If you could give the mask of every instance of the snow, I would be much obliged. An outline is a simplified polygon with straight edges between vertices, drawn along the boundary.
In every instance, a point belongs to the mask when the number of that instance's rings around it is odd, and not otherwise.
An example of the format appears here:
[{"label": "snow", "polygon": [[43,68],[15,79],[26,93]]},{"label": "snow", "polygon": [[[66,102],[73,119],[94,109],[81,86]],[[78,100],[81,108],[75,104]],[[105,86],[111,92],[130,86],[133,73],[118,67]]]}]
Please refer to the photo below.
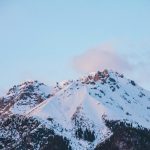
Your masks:
[{"label": "snow", "polygon": [[23,115],[28,111],[36,105],[33,103],[28,104],[30,105],[26,104],[28,100],[30,103],[30,99],[27,99],[24,105],[24,100],[20,100],[20,101],[15,103],[13,106],[13,107],[10,108],[10,111],[14,114],[19,114]]},{"label": "snow", "polygon": [[85,88],[83,88],[78,92],[75,90],[70,92],[72,92],[71,95],[73,96],[66,95],[68,94],[67,92],[63,94],[64,90],[58,93],[52,98],[44,102],[42,102],[44,103],[39,105],[41,106],[37,106],[37,108],[32,114],[36,116],[36,115],[40,117],[45,119],[49,117],[51,117],[55,120],[64,125],[64,127],[68,126],[68,124],[70,121],[72,116],[75,112],[77,107],[81,104],[84,99]]},{"label": "snow", "polygon": [[[105,124],[103,120],[104,114],[108,120],[119,120],[123,121],[125,120],[131,123],[135,126],[139,125],[146,128],[150,128],[150,112],[147,108],[150,104],[149,98],[150,96],[150,92],[143,89],[138,85],[134,86],[130,83],[131,80],[124,78],[122,78],[117,74],[113,72],[109,72],[110,78],[114,79],[119,87],[118,89],[116,88],[114,92],[110,87],[113,86],[115,87],[114,83],[107,80],[107,84],[101,84],[101,81],[97,81],[95,85],[87,84],[83,84],[78,80],[71,83],[66,87],[60,91],[53,97],[42,103],[28,113],[31,116],[37,117],[45,120],[49,117],[52,118],[64,128],[71,132],[73,137],[73,129],[76,127],[72,123],[72,116],[76,113],[78,108],[81,108],[79,115],[84,117],[85,120],[87,120],[86,127],[90,128],[90,129],[95,131],[97,137],[93,143],[93,147],[107,138],[112,134]],[[142,92],[145,96],[141,97],[138,95]],[[84,148],[84,144],[80,141],[78,141]],[[86,143],[87,148],[88,143]]]},{"label": "snow", "polygon": [[[150,129],[150,92],[145,90],[138,85],[133,85],[130,80],[113,71],[108,71],[109,76],[103,84],[101,80],[95,81],[90,79],[94,84],[85,83],[86,77],[81,78],[75,81],[63,81],[57,84],[60,87],[49,87],[45,85],[41,85],[36,91],[39,95],[47,95],[51,93],[53,96],[47,99],[40,104],[20,105],[18,107],[18,103],[15,103],[13,107],[10,109],[12,113],[23,114],[27,116],[32,116],[36,118],[46,125],[47,127],[52,128],[59,134],[64,136],[71,140],[72,146],[74,150],[83,149],[91,149],[95,147],[99,143],[110,137],[112,135],[111,131],[107,128],[103,119],[105,115],[105,119],[112,120],[118,120],[123,121],[125,120],[133,124],[133,126],[137,127],[137,125]],[[85,129],[87,128],[95,132],[96,139],[93,143],[78,139],[75,136],[75,129],[78,127],[74,124],[73,119],[75,117],[82,118],[83,122],[82,128]],[[52,118],[54,121],[53,123],[47,120],[48,118]],[[94,77],[96,73],[89,74]],[[33,99],[28,99],[25,101],[30,101]],[[20,89],[24,88],[23,84]],[[20,100],[19,103],[22,101],[24,100]],[[62,131],[61,129],[66,129]]]},{"label": "snow", "polygon": [[[129,80],[125,78],[118,78],[115,73],[111,72],[110,73],[111,78],[115,79],[121,87],[116,91],[118,92],[113,92],[111,91],[109,83],[104,85],[100,83],[98,83],[95,85],[83,85],[79,82],[79,89],[77,89],[76,85],[77,81],[68,86],[59,92],[53,97],[49,99],[45,102],[36,108],[34,108],[35,110],[33,114],[45,119],[50,116],[65,126],[66,125],[68,126],[73,115],[76,111],[77,108],[81,106],[85,109],[87,110],[86,113],[90,118],[97,118],[101,115],[106,114],[109,119],[117,119],[121,120],[125,119],[129,120],[133,122],[137,122],[141,126],[149,128],[149,124],[148,120],[150,115],[150,111],[146,107],[150,105],[150,102],[148,98],[150,98],[150,94],[149,92],[144,90],[140,87],[138,85],[134,87],[133,85],[129,84]],[[95,96],[95,93],[99,93],[99,89],[105,93],[105,96],[99,97]],[[143,92],[145,96],[142,98],[139,97],[139,93],[142,91]],[[125,113],[129,113],[133,116],[129,116]],[[92,87],[96,87],[98,89],[91,89]],[[125,95],[126,92],[129,95]],[[100,115],[97,117],[95,116]]]},{"label": "snow", "polygon": [[[68,130],[68,135],[71,131],[72,136],[68,139],[72,139],[74,141],[71,137],[74,136],[73,129],[74,129],[74,125],[72,123],[72,118],[73,116],[76,112],[78,107],[81,106],[83,107],[83,112],[88,119],[89,121],[87,126],[91,128],[92,128],[93,124],[95,129],[94,128],[95,133],[99,133],[97,135],[97,143],[95,140],[95,144],[93,143],[95,145],[100,141],[109,136],[110,136],[111,132],[109,130],[105,125],[101,117],[105,111],[105,107],[104,109],[103,106],[98,106],[97,103],[94,98],[89,95],[87,95],[87,87],[82,86],[80,89],[68,90],[70,91],[63,92],[67,89],[65,89],[56,94],[55,97],[49,99],[38,106],[29,112],[28,111],[28,115],[36,117],[45,120],[50,117],[51,118],[52,118],[64,128]],[[79,143],[84,147],[83,141],[78,141],[78,143]],[[73,84],[69,87],[69,89],[75,87],[75,85]],[[85,144],[88,145],[88,143]]]}]

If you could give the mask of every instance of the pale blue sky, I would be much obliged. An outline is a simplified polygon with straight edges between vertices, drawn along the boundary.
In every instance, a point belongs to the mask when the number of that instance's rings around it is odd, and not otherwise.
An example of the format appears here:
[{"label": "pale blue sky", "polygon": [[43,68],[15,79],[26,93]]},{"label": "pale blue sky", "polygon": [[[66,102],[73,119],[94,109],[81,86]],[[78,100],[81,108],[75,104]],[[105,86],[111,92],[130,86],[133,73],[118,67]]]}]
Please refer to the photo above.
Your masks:
[{"label": "pale blue sky", "polygon": [[[47,82],[59,81],[65,79],[72,79],[80,76],[72,67],[71,63],[74,56],[80,55],[90,48],[92,48],[101,44],[109,42],[115,43],[117,51],[123,55],[130,55],[130,59],[133,63],[146,64],[146,69],[146,70],[150,69],[147,66],[150,65],[148,59],[149,50],[150,46],[149,42],[150,38],[150,0],[127,0],[123,1],[117,0],[75,0],[77,1],[68,0],[0,0],[0,74],[1,80],[0,85],[0,89],[5,89],[24,80],[31,79],[36,79]],[[142,67],[137,69],[138,71],[129,76],[134,77],[135,74],[135,80],[140,80],[140,77],[137,78],[137,74],[143,72]],[[149,84],[142,79],[141,84],[146,88],[150,88]],[[133,54],[138,57],[131,58]]]}]

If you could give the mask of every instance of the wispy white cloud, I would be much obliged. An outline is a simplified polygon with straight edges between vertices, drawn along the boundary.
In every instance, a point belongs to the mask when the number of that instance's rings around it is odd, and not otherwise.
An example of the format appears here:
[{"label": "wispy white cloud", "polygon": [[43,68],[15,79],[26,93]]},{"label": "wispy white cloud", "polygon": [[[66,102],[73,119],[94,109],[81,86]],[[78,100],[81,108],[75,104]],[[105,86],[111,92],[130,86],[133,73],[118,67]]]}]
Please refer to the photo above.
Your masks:
[{"label": "wispy white cloud", "polygon": [[76,71],[80,72],[84,72],[84,73],[98,70],[111,69],[117,71],[124,72],[132,70],[132,65],[126,59],[126,58],[121,55],[114,49],[112,44],[110,43],[106,43],[96,48],[90,49],[88,50],[84,53],[78,56],[74,57],[73,62],[73,67],[74,67]]}]

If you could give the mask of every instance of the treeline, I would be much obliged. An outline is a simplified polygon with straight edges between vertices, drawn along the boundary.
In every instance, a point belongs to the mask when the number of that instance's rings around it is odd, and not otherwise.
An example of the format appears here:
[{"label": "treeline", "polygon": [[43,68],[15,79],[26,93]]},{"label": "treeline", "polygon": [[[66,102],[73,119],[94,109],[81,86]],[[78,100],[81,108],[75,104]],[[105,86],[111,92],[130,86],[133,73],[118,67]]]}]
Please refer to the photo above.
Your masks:
[{"label": "treeline", "polygon": [[85,141],[93,142],[95,139],[94,131],[91,131],[86,128],[84,131],[82,128],[78,128],[75,133],[76,137],[80,139],[87,140]]},{"label": "treeline", "polygon": [[113,133],[113,135],[107,140],[103,143],[99,144],[95,149],[96,150],[150,150],[150,130],[146,129],[147,128],[143,128],[139,126],[138,127],[138,128],[133,127],[132,124],[130,124],[125,122],[111,121],[106,121],[106,125],[110,128]]}]

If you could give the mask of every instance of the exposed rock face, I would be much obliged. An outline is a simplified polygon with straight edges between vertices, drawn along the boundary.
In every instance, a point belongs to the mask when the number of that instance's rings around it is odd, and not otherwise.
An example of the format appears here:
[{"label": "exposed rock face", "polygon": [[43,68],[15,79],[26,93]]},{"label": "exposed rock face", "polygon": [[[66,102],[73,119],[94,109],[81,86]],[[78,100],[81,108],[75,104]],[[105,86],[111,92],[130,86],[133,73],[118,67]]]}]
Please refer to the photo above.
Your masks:
[{"label": "exposed rock face", "polygon": [[102,72],[99,71],[93,74],[88,75],[88,76],[83,78],[82,81],[84,83],[89,84],[92,83],[90,84],[95,84],[95,82],[100,81],[103,83],[106,81],[109,76],[108,70],[105,70]]}]

